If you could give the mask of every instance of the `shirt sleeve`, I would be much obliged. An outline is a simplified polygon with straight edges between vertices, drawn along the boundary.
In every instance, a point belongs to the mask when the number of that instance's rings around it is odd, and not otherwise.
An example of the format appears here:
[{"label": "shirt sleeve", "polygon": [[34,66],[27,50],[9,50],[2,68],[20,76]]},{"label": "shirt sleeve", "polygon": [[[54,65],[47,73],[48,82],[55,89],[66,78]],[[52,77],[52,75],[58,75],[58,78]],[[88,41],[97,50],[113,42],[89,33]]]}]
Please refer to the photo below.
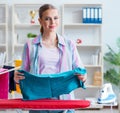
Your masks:
[{"label": "shirt sleeve", "polygon": [[29,54],[30,50],[29,52],[29,46],[28,41],[24,46],[22,56],[22,64],[21,69],[22,69],[29,72],[30,70],[30,52]]},{"label": "shirt sleeve", "polygon": [[71,41],[72,53],[72,68],[74,69],[78,67],[83,68],[84,68],[84,66],[79,54],[75,43],[74,41]]}]

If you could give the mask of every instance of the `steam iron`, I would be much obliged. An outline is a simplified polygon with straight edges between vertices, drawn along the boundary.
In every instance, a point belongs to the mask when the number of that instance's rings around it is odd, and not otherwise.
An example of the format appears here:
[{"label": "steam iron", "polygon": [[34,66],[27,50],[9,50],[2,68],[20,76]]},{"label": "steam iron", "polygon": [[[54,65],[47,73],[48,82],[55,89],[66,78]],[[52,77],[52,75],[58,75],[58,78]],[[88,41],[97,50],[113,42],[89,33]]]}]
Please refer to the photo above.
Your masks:
[{"label": "steam iron", "polygon": [[100,104],[106,104],[115,103],[116,99],[116,96],[114,92],[113,91],[111,83],[107,83],[103,85],[100,91],[99,96],[97,102]]}]

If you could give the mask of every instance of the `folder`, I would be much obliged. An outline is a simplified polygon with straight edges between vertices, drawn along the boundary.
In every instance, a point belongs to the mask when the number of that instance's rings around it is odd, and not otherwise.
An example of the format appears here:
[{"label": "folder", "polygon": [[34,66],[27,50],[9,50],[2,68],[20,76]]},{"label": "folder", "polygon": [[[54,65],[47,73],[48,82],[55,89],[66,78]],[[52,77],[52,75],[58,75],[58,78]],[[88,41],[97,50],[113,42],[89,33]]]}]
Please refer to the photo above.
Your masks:
[{"label": "folder", "polygon": [[94,8],[90,8],[90,13],[91,15],[90,18],[91,16],[90,23],[94,23]]},{"label": "folder", "polygon": [[98,8],[98,23],[102,23],[102,8],[100,8],[102,7]]},{"label": "folder", "polygon": [[98,23],[96,24],[102,23],[102,8],[100,7],[84,7],[83,10],[83,23]]},{"label": "folder", "polygon": [[98,8],[96,6],[94,9],[94,23],[98,23]]},{"label": "folder", "polygon": [[90,12],[90,8],[88,6],[87,11],[87,23],[90,23],[91,18],[90,15],[91,15]]},{"label": "folder", "polygon": [[86,23],[87,19],[86,21],[87,17],[87,8],[84,8],[82,9],[83,13],[83,23]]}]

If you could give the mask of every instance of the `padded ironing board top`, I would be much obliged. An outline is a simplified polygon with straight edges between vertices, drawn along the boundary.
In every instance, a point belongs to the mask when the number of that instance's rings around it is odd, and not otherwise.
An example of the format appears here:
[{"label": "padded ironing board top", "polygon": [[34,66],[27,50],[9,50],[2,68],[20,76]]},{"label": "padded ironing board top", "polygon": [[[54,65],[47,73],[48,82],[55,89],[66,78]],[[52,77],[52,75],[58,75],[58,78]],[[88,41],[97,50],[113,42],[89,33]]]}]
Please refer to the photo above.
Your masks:
[{"label": "padded ironing board top", "polygon": [[0,102],[0,109],[27,109],[31,110],[29,109],[44,110],[50,110],[65,109],[76,109],[85,108],[90,106],[90,102],[86,100],[61,100],[49,99],[33,100],[29,101],[25,101],[21,99],[1,99]]}]

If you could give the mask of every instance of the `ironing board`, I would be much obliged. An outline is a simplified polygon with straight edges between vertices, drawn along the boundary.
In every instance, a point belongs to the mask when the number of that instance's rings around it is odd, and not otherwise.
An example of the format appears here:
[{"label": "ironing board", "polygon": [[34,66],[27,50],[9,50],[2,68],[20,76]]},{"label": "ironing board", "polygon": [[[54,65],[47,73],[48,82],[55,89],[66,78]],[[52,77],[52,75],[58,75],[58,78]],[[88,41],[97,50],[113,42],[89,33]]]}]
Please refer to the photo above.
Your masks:
[{"label": "ironing board", "polygon": [[32,100],[25,101],[21,99],[1,99],[0,102],[0,109],[16,109],[31,110],[31,109],[38,110],[53,110],[64,109],[62,110],[67,109],[75,109],[86,108],[90,106],[90,101],[86,100],[64,100],[48,99]]},{"label": "ironing board", "polygon": [[[85,108],[90,106],[90,101],[86,100],[64,100],[48,99],[32,100],[15,99],[14,99],[2,99],[4,98],[0,99],[0,110],[6,109],[4,110],[11,109],[17,110],[17,111],[18,113],[22,113],[22,111],[18,111],[19,110],[33,110],[31,109],[36,110],[61,110],[74,109],[78,109]],[[1,72],[0,74],[4,74],[9,71],[4,71],[5,72]],[[8,70],[10,71],[12,70]],[[8,83],[7,81],[6,83]]]}]

